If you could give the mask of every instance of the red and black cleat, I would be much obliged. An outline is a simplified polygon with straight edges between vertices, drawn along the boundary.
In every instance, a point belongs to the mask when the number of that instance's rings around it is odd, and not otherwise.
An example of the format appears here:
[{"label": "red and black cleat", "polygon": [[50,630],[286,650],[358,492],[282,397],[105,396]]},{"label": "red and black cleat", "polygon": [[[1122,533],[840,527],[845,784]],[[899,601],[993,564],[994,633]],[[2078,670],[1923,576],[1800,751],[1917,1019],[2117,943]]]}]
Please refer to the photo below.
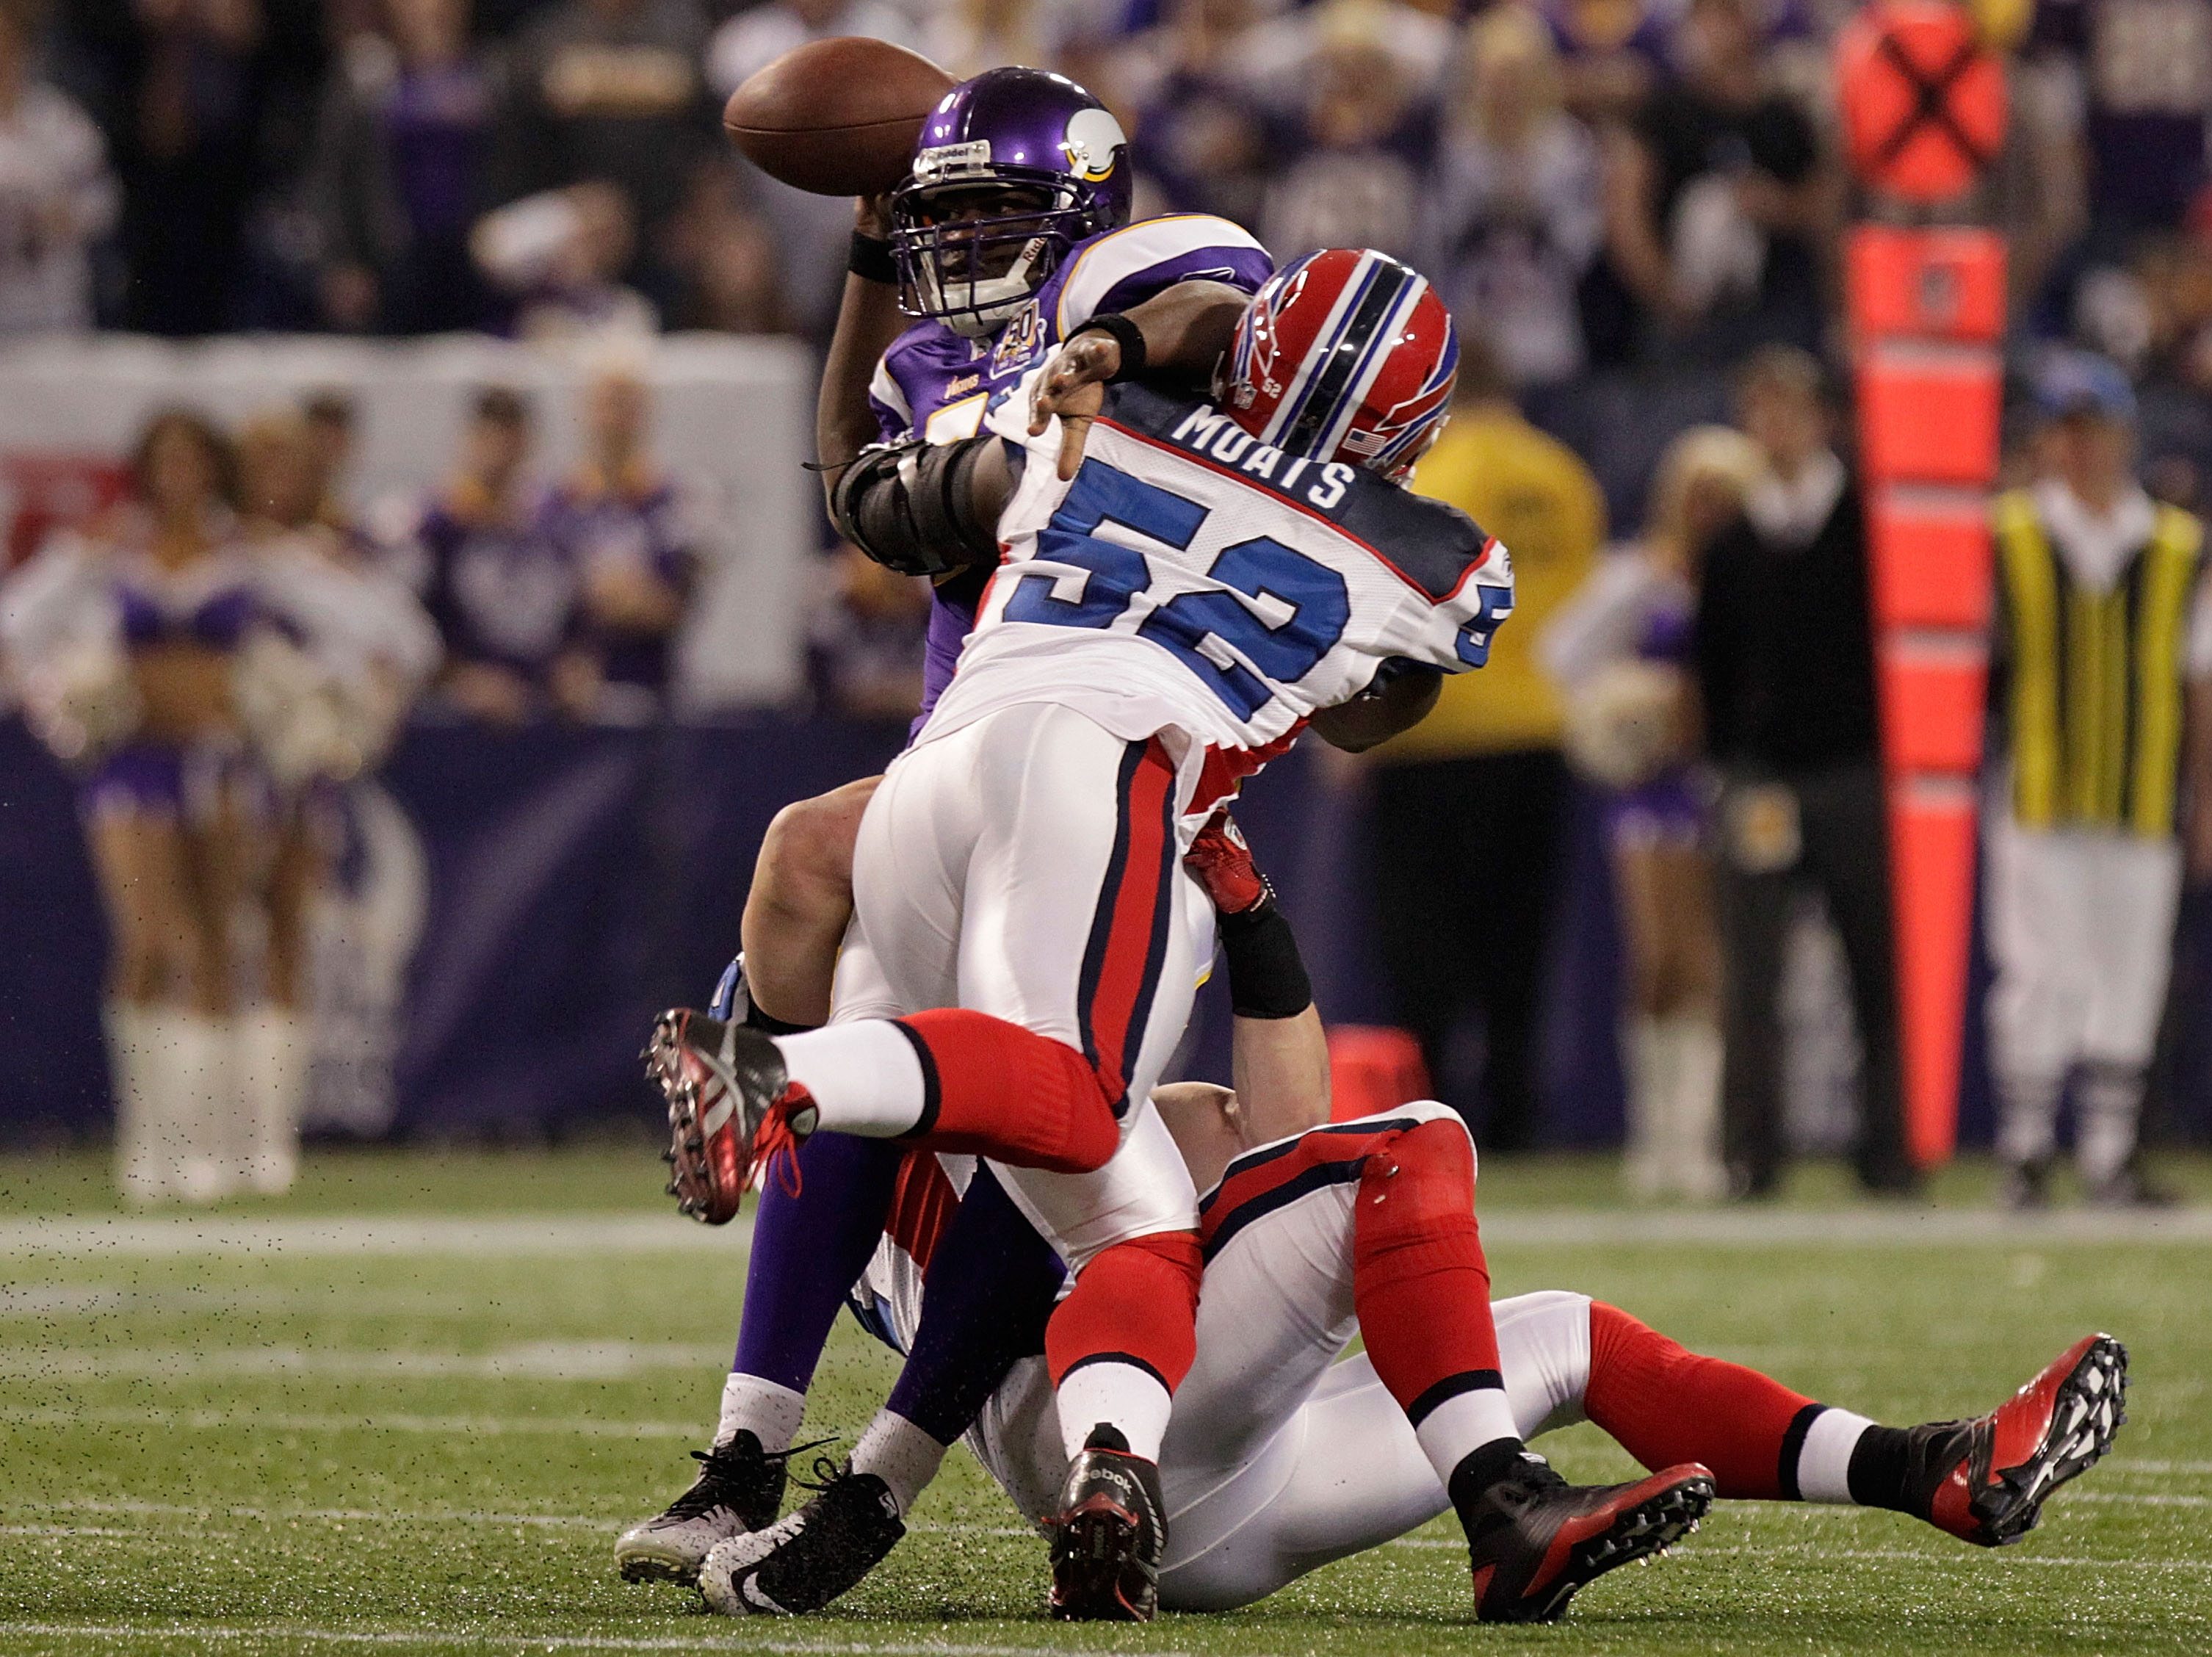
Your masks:
[{"label": "red and black cleat", "polygon": [[2127,1355],[2120,1342],[2100,1333],[2079,1340],[1995,1410],[1968,1421],[1929,1423],[1909,1430],[1914,1511],[1940,1529],[1981,1546],[1999,1546],[2015,1541],[2039,1523],[2042,1504],[2056,1489],[2085,1471],[2107,1453],[2124,1417]]},{"label": "red and black cleat", "polygon": [[1491,1484],[1466,1514],[1478,1620],[1489,1623],[1550,1623],[1562,1616],[1575,1592],[1616,1567],[1661,1553],[1696,1527],[1716,1498],[1714,1475],[1694,1462],[1671,1467],[1639,1481],[1605,1487],[1571,1486],[1545,1465]]},{"label": "red and black cleat", "polygon": [[1072,1464],[1062,1492],[1060,1512],[1047,1519],[1052,1576],[1049,1613],[1058,1620],[1152,1621],[1157,1608],[1158,1581],[1166,1539],[1157,1465],[1129,1453],[1119,1432],[1103,1426],[1092,1433],[1085,1449]]},{"label": "red and black cleat", "polygon": [[757,1169],[792,1151],[814,1130],[817,1112],[804,1090],[789,1084],[780,1052],[768,1035],[740,1024],[724,1022],[696,1010],[678,1008],[662,1014],[642,1054],[648,1078],[659,1087],[668,1105],[672,1148],[664,1155],[672,1170],[667,1190],[684,1213],[708,1224],[724,1224],[734,1216]]}]

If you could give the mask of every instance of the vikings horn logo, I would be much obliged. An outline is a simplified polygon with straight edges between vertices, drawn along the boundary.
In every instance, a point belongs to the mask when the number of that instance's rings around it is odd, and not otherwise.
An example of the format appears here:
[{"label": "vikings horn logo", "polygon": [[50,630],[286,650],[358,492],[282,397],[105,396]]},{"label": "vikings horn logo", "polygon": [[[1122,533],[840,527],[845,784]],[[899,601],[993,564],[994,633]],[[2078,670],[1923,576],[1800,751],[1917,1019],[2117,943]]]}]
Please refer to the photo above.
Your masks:
[{"label": "vikings horn logo", "polygon": [[1116,165],[1116,151],[1127,145],[1127,139],[1116,119],[1104,109],[1085,108],[1071,116],[1061,146],[1072,171],[1088,182],[1100,182],[1111,176]]}]

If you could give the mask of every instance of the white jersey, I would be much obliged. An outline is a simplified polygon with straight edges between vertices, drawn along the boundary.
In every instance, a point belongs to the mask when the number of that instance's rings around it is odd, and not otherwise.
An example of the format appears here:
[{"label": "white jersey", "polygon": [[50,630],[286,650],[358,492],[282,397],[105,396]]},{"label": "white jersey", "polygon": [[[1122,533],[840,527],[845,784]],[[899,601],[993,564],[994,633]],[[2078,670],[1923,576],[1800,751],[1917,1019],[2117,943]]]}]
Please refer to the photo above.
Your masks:
[{"label": "white jersey", "polygon": [[1261,750],[1293,735],[1305,718],[1368,690],[1385,661],[1399,658],[1453,673],[1480,666],[1513,598],[1506,551],[1454,508],[1409,494],[1363,468],[1290,457],[1256,440],[1214,407],[1129,385],[1112,387],[1073,483],[1057,478],[1058,422],[1036,439],[1026,436],[1026,387],[991,414],[986,427],[1025,449],[1023,478],[998,527],[1004,551],[953,679],[918,740],[926,743],[1007,705],[1045,700],[1072,707],[1127,740],[1176,730],[1208,748]]}]

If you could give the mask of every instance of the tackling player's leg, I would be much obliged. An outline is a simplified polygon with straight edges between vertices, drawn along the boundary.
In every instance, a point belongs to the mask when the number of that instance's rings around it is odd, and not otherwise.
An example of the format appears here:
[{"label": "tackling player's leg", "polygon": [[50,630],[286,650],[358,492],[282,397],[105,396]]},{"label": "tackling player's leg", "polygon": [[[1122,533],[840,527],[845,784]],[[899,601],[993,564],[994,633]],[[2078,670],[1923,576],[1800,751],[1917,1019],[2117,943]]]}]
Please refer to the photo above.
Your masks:
[{"label": "tackling player's leg", "polygon": [[1070,709],[1025,703],[911,752],[893,767],[864,822],[855,876],[860,924],[902,1005],[938,1008],[895,1020],[860,1020],[779,1040],[678,1013],[663,1020],[653,1051],[663,1084],[696,1112],[700,1140],[726,1148],[714,1179],[726,1191],[817,1128],[989,1155],[1007,1167],[1025,1213],[1052,1234],[1078,1276],[1048,1341],[1074,1467],[1062,1514],[1092,1532],[1110,1526],[1132,1581],[1113,1593],[1064,1582],[1058,1604],[1072,1614],[1146,1614],[1141,1578],[1157,1556],[1158,1528],[1138,1505],[1099,1499],[1156,1453],[1173,1388],[1188,1366],[1200,1262],[1188,1235],[1195,1192],[1149,1112],[1148,1092],[1187,1018],[1193,978],[1176,827],[1178,779],[1159,742],[1125,742]]},{"label": "tackling player's leg", "polygon": [[965,1432],[1017,1362],[1043,1349],[1045,1328],[1064,1274],[1055,1255],[986,1168],[978,1169],[927,1261],[920,1316],[899,1380],[843,1467],[825,1470],[814,1497],[775,1526],[736,1538],[712,1550],[699,1573],[699,1584],[711,1607],[726,1613],[809,1611],[820,1609],[861,1580],[905,1534],[902,1518],[936,1473],[947,1448]]},{"label": "tackling player's leg", "polygon": [[[772,1181],[763,1191],[756,1215],[739,1334],[730,1374],[721,1392],[717,1427],[696,1483],[665,1511],[625,1531],[617,1544],[617,1562],[625,1580],[692,1581],[716,1543],[775,1521],[785,1484],[785,1462],[803,1416],[805,1392],[836,1316],[883,1234],[906,1153],[884,1142],[826,1135],[798,1148],[793,1185]],[[715,990],[710,1016],[735,1024],[757,1020],[741,958],[732,962]]]}]

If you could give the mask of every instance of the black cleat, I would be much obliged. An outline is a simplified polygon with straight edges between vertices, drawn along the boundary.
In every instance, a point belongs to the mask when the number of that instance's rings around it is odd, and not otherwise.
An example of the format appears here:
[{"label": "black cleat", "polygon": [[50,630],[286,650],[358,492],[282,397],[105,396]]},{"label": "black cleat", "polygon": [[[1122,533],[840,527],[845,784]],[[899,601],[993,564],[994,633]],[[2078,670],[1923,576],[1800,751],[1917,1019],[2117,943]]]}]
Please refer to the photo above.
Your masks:
[{"label": "black cleat", "polygon": [[1129,1453],[1120,1432],[1103,1425],[1095,1429],[1067,1471],[1059,1513],[1047,1519],[1053,1584],[1049,1601],[1050,1615],[1061,1620],[1151,1621],[1157,1609],[1158,1580],[1166,1538],[1157,1465]]},{"label": "black cleat", "polygon": [[741,1429],[728,1444],[691,1454],[702,1465],[692,1486],[661,1514],[632,1526],[617,1541],[616,1557],[623,1580],[634,1582],[664,1581],[689,1584],[696,1581],[702,1563],[718,1542],[774,1524],[784,1495],[789,1453],[765,1453],[755,1434]]},{"label": "black cleat", "polygon": [[711,1610],[727,1615],[799,1615],[819,1610],[863,1580],[906,1533],[888,1484],[875,1474],[853,1472],[848,1465],[830,1473],[812,1499],[777,1523],[726,1539],[714,1547],[698,1572],[698,1585]]},{"label": "black cleat", "polygon": [[1462,1515],[1467,1527],[1478,1620],[1489,1623],[1550,1623],[1563,1616],[1574,1593],[1618,1566],[1661,1553],[1697,1526],[1716,1497],[1714,1475],[1694,1462],[1671,1467],[1642,1480],[1606,1487],[1573,1486],[1533,1456],[1528,1471],[1492,1483]]},{"label": "black cleat", "polygon": [[1908,1429],[1910,1510],[1937,1527],[1980,1546],[2000,1546],[2014,1541],[2038,1525],[2043,1503],[2059,1486],[2081,1473],[2107,1453],[2124,1417],[2127,1359],[2124,1345],[2100,1333],[2080,1339],[1994,1411],[1972,1420],[1930,1423]]}]

